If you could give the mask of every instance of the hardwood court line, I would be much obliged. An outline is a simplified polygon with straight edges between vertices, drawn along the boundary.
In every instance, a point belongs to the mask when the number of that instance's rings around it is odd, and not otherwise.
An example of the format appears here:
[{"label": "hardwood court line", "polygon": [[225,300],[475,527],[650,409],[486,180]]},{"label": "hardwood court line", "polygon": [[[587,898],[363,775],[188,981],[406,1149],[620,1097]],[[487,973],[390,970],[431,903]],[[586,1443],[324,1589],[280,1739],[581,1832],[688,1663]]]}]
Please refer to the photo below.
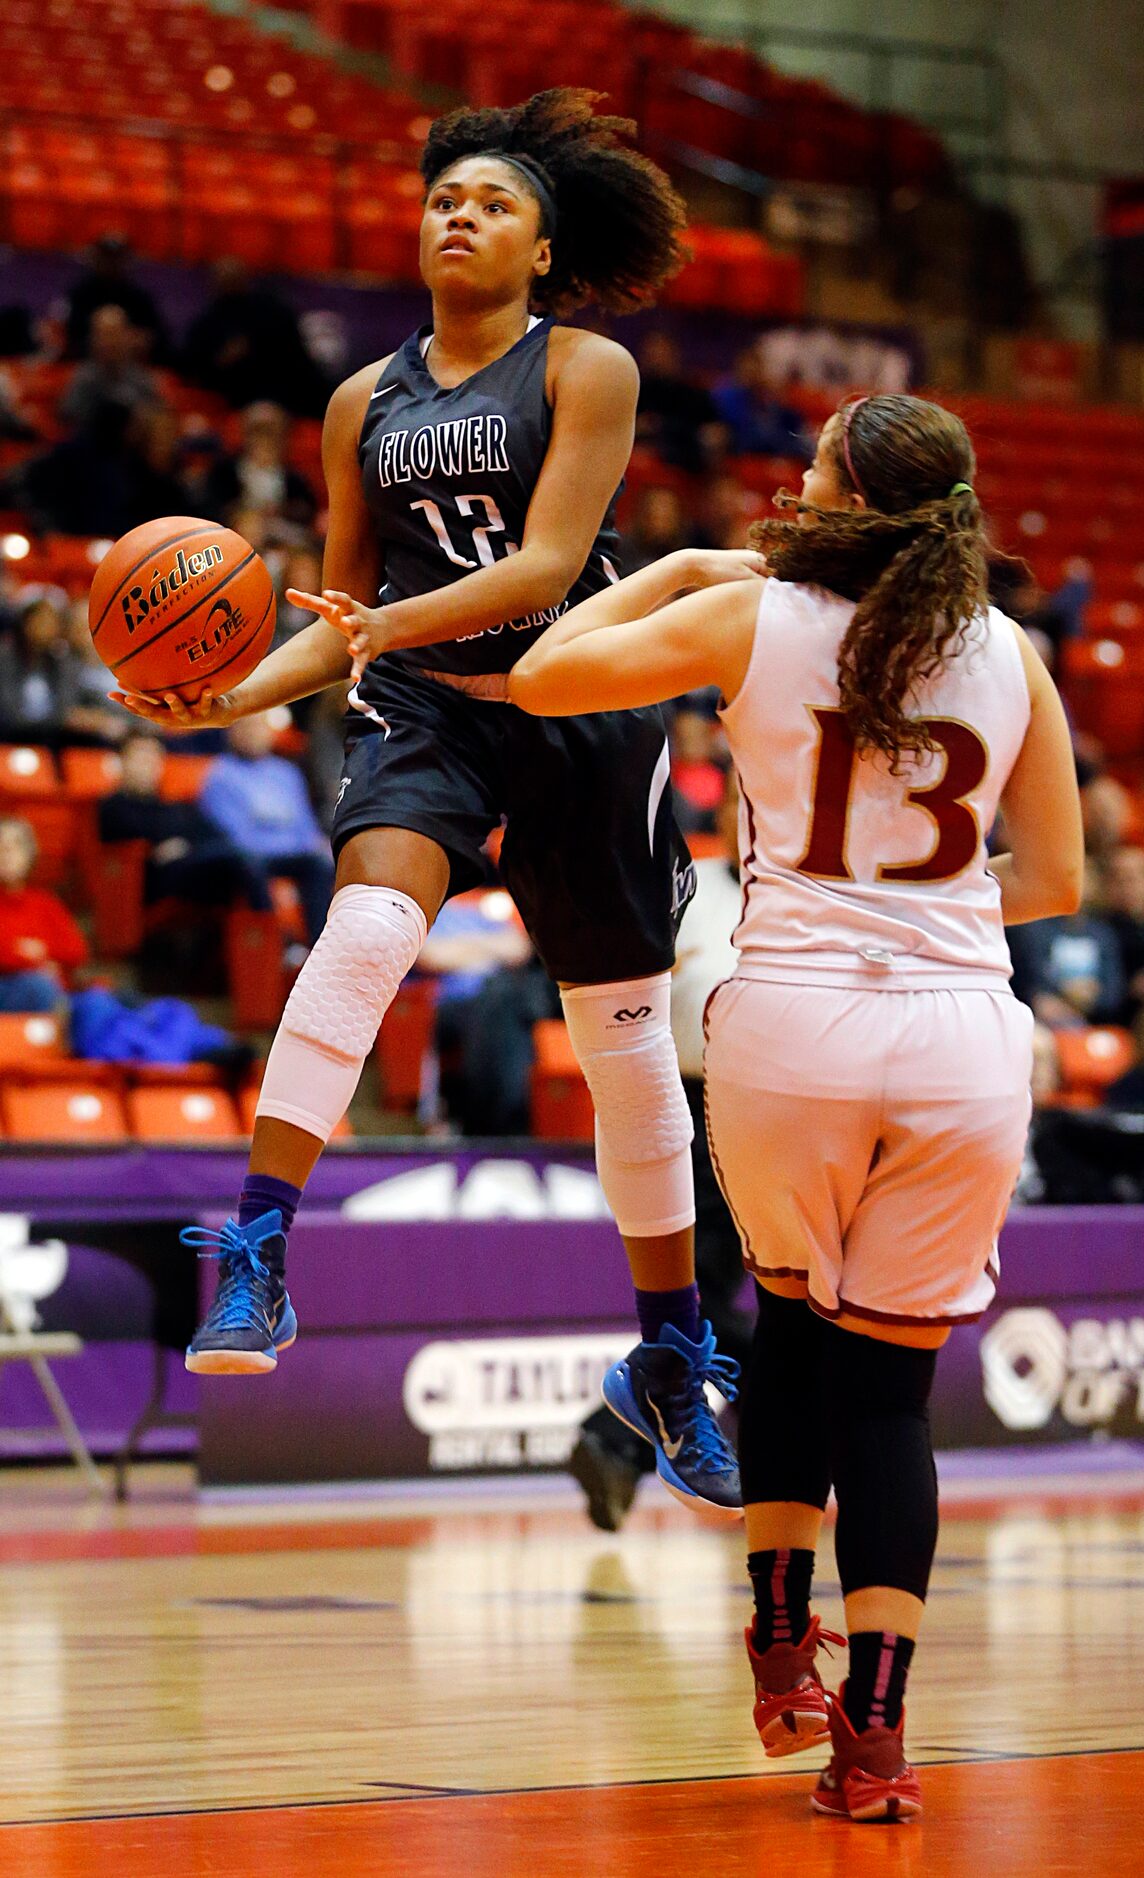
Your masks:
[{"label": "hardwood court line", "polygon": [[794,1863],[805,1878],[969,1878],[1002,1870],[1008,1878],[1073,1878],[1079,1870],[1100,1874],[1138,1870],[1138,1800],[1144,1752],[930,1767],[923,1775],[927,1814],[915,1827],[857,1829],[809,1815],[810,1774],[691,1783],[664,1783],[445,1798],[0,1828],[4,1878],[82,1878],[117,1859],[127,1873],[145,1870],[159,1878],[206,1878],[221,1871],[243,1878],[268,1870],[294,1878],[439,1878],[463,1870],[468,1878],[562,1878],[692,1878],[696,1870],[718,1870],[723,1878],[758,1878],[759,1872]]},{"label": "hardwood court line", "polygon": [[[259,1552],[300,1552],[413,1547],[428,1542],[444,1523],[456,1519],[476,1520],[486,1516],[460,1503],[423,1514],[235,1523],[199,1523],[189,1520],[163,1525],[79,1530],[28,1528],[0,1534],[0,1566],[195,1556],[241,1555]],[[942,1504],[942,1525],[1020,1515],[1055,1518],[1084,1514],[1144,1512],[1144,1490],[1092,1493],[1082,1490],[1011,1498],[992,1490],[978,1499],[958,1499]],[[528,1523],[530,1532],[549,1522],[587,1531],[587,1520],[578,1505],[554,1511],[550,1506],[516,1507],[510,1516]],[[670,1530],[683,1530],[686,1522],[713,1533],[725,1530],[722,1522],[709,1523],[693,1513],[675,1523],[673,1507],[649,1507],[629,1522],[630,1531],[659,1530],[666,1514]],[[826,1518],[830,1526],[835,1510],[831,1507]]]},{"label": "hardwood court line", "polygon": [[[349,1813],[425,1799],[450,1802],[458,1800],[513,1801],[544,1795],[605,1794],[655,1788],[713,1788],[741,1782],[765,1782],[768,1790],[800,1777],[797,1763],[782,1772],[767,1764],[750,1774],[698,1773],[681,1778],[652,1776],[614,1781],[547,1783],[524,1787],[496,1786],[484,1788],[368,1780],[360,1784],[369,1791],[356,1798],[307,1798],[284,1805],[278,1801],[217,1803],[166,1809],[147,1808],[67,1814],[39,1819],[0,1822],[0,1849],[7,1833],[64,1826],[125,1826],[133,1822],[184,1820],[267,1814],[293,1816],[311,1812],[334,1811]],[[1144,1764],[1144,1748],[1136,1745],[1022,1752],[966,1749],[915,1741],[915,1757],[930,1753],[947,1754],[949,1760],[918,1761],[918,1770],[927,1786],[930,1773],[941,1769],[1138,1756]],[[801,1786],[813,1785],[816,1769],[813,1763],[801,1769]]]}]

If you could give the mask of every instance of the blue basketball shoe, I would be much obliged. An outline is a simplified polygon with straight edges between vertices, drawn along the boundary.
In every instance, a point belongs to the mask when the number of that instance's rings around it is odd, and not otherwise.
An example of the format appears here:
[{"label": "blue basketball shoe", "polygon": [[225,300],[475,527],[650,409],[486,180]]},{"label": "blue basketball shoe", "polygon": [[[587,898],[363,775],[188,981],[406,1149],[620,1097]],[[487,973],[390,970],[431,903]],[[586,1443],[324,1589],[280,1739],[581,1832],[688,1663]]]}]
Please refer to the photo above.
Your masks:
[{"label": "blue basketball shoe", "polygon": [[656,1343],[640,1343],[605,1375],[601,1391],[608,1407],[623,1421],[655,1446],[657,1473],[670,1492],[688,1504],[698,1500],[737,1519],[743,1510],[737,1459],[721,1431],[703,1388],[709,1381],[729,1403],[736,1398],[739,1366],[734,1359],[716,1354],[715,1338],[709,1322],[702,1322],[699,1341],[693,1343],[671,1323],[664,1326]]},{"label": "blue basketball shoe", "polygon": [[229,1218],[220,1232],[191,1226],[180,1232],[180,1243],[199,1249],[197,1256],[220,1261],[219,1282],[215,1300],[186,1350],[186,1369],[199,1374],[256,1374],[274,1370],[279,1352],[293,1344],[299,1326],[284,1283],[285,1238],[280,1211],[272,1209],[244,1228]]}]

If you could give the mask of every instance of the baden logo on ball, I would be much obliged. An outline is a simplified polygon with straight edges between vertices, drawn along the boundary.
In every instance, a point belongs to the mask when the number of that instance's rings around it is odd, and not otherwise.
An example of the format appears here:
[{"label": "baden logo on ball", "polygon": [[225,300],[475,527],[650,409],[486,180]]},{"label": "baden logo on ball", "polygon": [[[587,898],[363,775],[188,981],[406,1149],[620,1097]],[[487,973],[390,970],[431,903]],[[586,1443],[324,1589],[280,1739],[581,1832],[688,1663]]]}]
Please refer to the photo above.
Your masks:
[{"label": "baden logo on ball", "polygon": [[192,703],[207,684],[215,691],[238,684],[264,658],[273,637],[276,610],[272,579],[258,554],[239,534],[207,519],[171,516],[141,526],[119,540],[98,567],[88,603],[92,642],[105,665],[126,691],[154,695],[174,691]]}]

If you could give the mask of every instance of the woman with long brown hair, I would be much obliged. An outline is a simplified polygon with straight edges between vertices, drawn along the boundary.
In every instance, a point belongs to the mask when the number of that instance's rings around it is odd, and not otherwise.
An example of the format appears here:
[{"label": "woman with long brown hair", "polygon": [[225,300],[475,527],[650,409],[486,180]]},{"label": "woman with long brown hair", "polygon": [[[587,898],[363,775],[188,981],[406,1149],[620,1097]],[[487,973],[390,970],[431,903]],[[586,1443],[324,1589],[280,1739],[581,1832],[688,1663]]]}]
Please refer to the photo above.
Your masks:
[{"label": "woman with long brown hair", "polygon": [[[903,1694],[937,1541],[937,1491],[927,1413],[937,1351],[954,1323],[980,1316],[995,1293],[997,1236],[1020,1164],[1029,1111],[1032,1015],[1011,996],[1004,926],[1075,909],[1084,853],[1068,726],[1050,678],[1020,629],[986,602],[985,543],[969,437],[959,419],[933,403],[897,394],[856,400],[827,422],[795,512],[758,525],[768,576],[672,600],[689,572],[670,557],[578,607],[524,655],[501,690],[521,710],[548,714],[640,706],[713,683],[742,788],[740,965],[708,1005],[706,1075],[711,1149],[758,1288],[759,1320],[744,1387],[739,1450],[755,1613],[747,1633],[759,1734],[771,1756],[831,1739],[834,1755],[812,1798],[817,1810],[856,1820],[910,1817],[921,1809],[919,1781],[903,1758]],[[832,1483],[839,1503],[836,1548],[849,1640],[849,1676],[838,1697],[825,1695],[814,1662],[821,1629],[808,1604],[821,1518]],[[990,858],[985,841],[1002,805],[1009,852]]]}]

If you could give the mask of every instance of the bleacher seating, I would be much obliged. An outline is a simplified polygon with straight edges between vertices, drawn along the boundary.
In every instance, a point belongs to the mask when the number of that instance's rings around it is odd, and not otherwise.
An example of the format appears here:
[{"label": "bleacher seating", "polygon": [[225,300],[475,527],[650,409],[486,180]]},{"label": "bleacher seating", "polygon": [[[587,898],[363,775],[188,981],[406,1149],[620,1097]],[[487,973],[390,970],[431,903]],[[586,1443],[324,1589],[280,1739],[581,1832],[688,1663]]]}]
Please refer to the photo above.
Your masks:
[{"label": "bleacher seating", "polygon": [[[201,264],[222,253],[239,255],[253,266],[313,274],[341,268],[403,282],[417,279],[422,186],[415,159],[429,121],[416,95],[389,91],[362,75],[343,72],[328,58],[190,0],[51,0],[46,8],[15,0],[0,15],[0,199],[7,240],[27,249],[78,248],[114,225],[151,259]],[[508,68],[503,40],[509,14],[490,15],[472,35],[472,55],[485,76],[470,95],[478,103],[515,86],[518,97],[554,79],[534,76],[555,45],[584,72],[562,71],[561,82],[595,83],[603,58],[628,30],[620,10],[603,5],[569,35],[563,11],[534,9],[530,34],[513,33]],[[707,230],[710,246],[672,291],[688,304],[713,304],[729,288],[744,312],[790,312],[802,308],[802,266],[796,256],[777,254],[759,235]],[[432,23],[410,14],[406,26],[413,36]],[[623,88],[623,65],[610,67]]]}]

